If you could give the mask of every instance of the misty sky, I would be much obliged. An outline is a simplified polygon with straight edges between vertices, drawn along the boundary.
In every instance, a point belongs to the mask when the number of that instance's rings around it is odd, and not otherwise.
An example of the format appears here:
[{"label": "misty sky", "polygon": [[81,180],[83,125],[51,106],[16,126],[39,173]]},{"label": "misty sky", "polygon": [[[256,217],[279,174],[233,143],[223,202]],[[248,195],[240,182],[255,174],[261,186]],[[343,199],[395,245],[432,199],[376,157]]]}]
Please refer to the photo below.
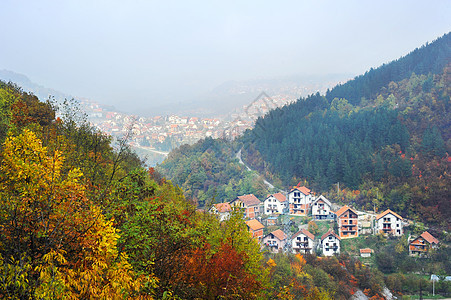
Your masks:
[{"label": "misty sky", "polygon": [[141,105],[151,106],[162,101],[176,102],[192,99],[226,81],[284,76],[297,74],[362,73],[368,69],[397,58],[451,30],[451,1],[208,1],[126,1],[100,0],[49,1],[2,0],[0,6],[0,68],[24,74],[37,83],[75,96],[86,97],[104,103],[110,103],[123,110],[135,109]]}]

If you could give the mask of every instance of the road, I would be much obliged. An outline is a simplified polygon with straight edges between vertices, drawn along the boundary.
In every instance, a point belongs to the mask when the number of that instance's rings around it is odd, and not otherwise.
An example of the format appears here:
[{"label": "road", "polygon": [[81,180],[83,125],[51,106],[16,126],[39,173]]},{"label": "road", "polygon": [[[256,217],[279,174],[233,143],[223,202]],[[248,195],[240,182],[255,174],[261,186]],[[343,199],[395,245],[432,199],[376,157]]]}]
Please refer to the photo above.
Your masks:
[{"label": "road", "polygon": [[[253,171],[250,167],[245,164],[242,159],[241,154],[242,149],[240,149],[236,154],[236,158],[238,158],[240,164],[241,164],[246,167],[247,170],[252,171]],[[265,184],[270,190],[275,188],[272,184],[265,179],[263,177],[263,180]],[[254,172],[258,174],[258,172],[256,171]],[[281,189],[280,192],[282,192]]]}]

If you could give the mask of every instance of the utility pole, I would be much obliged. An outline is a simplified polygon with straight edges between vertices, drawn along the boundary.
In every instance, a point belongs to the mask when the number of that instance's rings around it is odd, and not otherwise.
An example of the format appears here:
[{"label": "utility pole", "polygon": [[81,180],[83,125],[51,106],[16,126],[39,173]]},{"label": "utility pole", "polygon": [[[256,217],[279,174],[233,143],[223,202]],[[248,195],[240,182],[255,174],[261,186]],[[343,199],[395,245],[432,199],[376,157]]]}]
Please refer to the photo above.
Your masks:
[{"label": "utility pole", "polygon": [[339,183],[338,181],[337,186],[337,196],[339,197],[340,192]]},{"label": "utility pole", "polygon": [[435,280],[433,280],[433,296],[435,296]]}]

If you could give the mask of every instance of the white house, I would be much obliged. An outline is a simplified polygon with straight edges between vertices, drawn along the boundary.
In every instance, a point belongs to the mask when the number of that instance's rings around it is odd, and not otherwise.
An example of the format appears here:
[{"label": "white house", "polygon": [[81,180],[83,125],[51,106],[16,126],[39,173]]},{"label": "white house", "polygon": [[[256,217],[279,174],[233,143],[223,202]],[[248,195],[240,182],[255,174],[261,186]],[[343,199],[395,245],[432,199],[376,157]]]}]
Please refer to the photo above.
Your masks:
[{"label": "white house", "polygon": [[226,203],[222,203],[214,204],[209,211],[210,213],[218,215],[219,220],[222,221],[223,221],[229,218],[230,214],[230,213],[232,209],[229,203],[225,202]]},{"label": "white house", "polygon": [[321,245],[322,251],[324,256],[332,256],[339,253],[340,251],[340,237],[331,230],[328,231],[328,232],[321,237]]},{"label": "white house", "polygon": [[287,236],[282,230],[278,229],[270,233],[263,238],[262,243],[265,245],[269,248],[271,252],[277,252],[282,249],[283,249],[285,245],[287,240]]},{"label": "white house", "polygon": [[390,235],[399,236],[403,235],[403,218],[399,215],[389,209],[380,214],[376,218],[376,233],[380,233],[386,235]]},{"label": "white house", "polygon": [[313,201],[311,206],[312,210],[312,215],[313,219],[320,220],[324,219],[329,220],[333,220],[335,217],[335,213],[331,212],[331,204],[329,200],[322,195],[317,198],[317,199]]},{"label": "white house", "polygon": [[289,214],[293,215],[297,215],[306,216],[308,213],[313,197],[310,190],[304,186],[301,187],[299,183],[298,186],[293,187],[290,191],[288,195],[289,207]]},{"label": "white house", "polygon": [[314,235],[307,230],[305,229],[301,229],[301,230],[294,234],[292,238],[292,251],[294,254],[299,253],[303,254],[308,253],[313,254],[314,240],[315,239]]},{"label": "white house", "polygon": [[285,196],[281,193],[274,193],[276,194],[271,194],[267,196],[267,197],[264,201],[264,214],[283,214],[286,210],[288,207],[288,202]]}]

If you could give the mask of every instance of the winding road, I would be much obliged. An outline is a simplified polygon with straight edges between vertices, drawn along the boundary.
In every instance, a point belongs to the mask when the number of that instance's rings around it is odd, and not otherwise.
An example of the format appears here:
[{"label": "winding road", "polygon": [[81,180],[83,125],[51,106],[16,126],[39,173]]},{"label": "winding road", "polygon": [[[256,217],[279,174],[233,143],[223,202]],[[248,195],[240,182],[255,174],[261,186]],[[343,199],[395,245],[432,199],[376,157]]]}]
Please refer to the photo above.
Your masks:
[{"label": "winding road", "polygon": [[[246,169],[250,171],[254,171],[256,174],[260,174],[256,171],[252,170],[249,166],[244,163],[242,159],[241,154],[242,149],[241,149],[236,153],[236,157],[239,161],[239,163],[246,167]],[[263,177],[263,181],[267,186],[270,190],[275,188],[274,185],[273,185],[264,178]],[[278,191],[282,192],[281,190]]]}]

